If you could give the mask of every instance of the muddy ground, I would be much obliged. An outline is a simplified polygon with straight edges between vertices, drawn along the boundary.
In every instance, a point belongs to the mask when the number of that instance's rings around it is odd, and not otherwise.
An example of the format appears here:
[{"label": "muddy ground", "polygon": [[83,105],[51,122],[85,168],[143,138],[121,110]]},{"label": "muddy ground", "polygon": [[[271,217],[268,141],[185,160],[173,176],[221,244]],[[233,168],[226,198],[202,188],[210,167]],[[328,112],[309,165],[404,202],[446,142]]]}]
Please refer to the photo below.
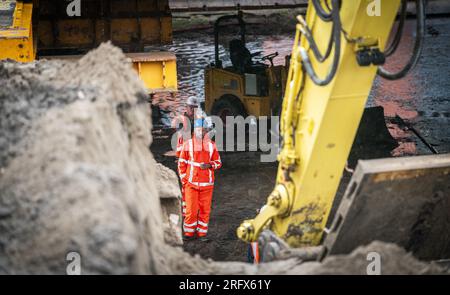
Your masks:
[{"label": "muddy ground", "polygon": [[[215,188],[213,197],[212,210],[208,235],[211,241],[207,243],[202,243],[195,241],[190,241],[184,244],[183,249],[192,254],[198,254],[204,258],[210,258],[217,261],[247,261],[247,244],[236,238],[236,229],[244,219],[249,219],[255,217],[257,210],[265,204],[268,196],[274,187],[279,162],[263,163],[260,159],[262,152],[222,152],[221,154],[223,166],[216,174]],[[389,157],[391,152],[397,145],[394,139],[390,136],[386,127],[380,120],[383,109],[377,108],[364,115],[360,129],[349,159],[349,167],[354,168],[358,159],[364,159]],[[151,148],[156,160],[166,166],[176,171],[176,161],[172,155],[170,143],[170,136],[161,136],[154,132],[154,141]],[[342,179],[331,214],[336,210],[340,200],[351,177],[351,173],[344,171]],[[373,134],[373,130],[378,130],[377,134]],[[378,123],[372,123],[378,118]],[[372,122],[371,126],[367,122]]]},{"label": "muddy ground", "polygon": [[[430,150],[416,137],[410,132],[405,131],[392,119],[398,114],[414,127],[441,153],[450,153],[450,132],[448,128],[450,124],[450,99],[448,93],[450,87],[448,76],[450,69],[450,18],[433,18],[428,21],[423,56],[417,68],[406,78],[400,81],[390,82],[377,78],[368,101],[368,106],[380,106],[384,108],[385,121],[390,133],[398,144],[397,147],[381,142],[371,142],[363,149],[354,146],[351,162],[356,163],[356,159],[363,159],[396,156],[430,154]],[[228,153],[222,152],[223,168],[217,172],[209,234],[211,242],[205,245],[194,241],[183,246],[187,252],[220,261],[246,261],[247,245],[236,238],[235,230],[244,219],[254,217],[257,209],[264,205],[267,197],[273,188],[277,169],[277,163],[260,163],[258,153]],[[185,98],[194,94],[203,99],[203,69],[213,58],[213,39],[210,31],[205,29],[193,32],[185,31],[174,34],[174,45],[167,48],[177,53],[180,91],[175,97],[156,97],[153,103],[161,109],[160,121],[155,125],[163,128],[174,114],[183,112]],[[278,64],[284,63],[284,56],[291,52],[293,32],[289,32],[289,22],[273,36],[264,33],[258,34],[257,25],[253,26],[249,40],[250,51],[263,50],[265,54],[279,50],[280,56],[274,61]],[[171,149],[169,139],[154,134],[154,142],[151,148],[156,160],[175,170],[176,166],[174,157],[164,155]],[[411,37],[413,25],[409,20],[408,27],[408,35],[402,42],[398,56],[388,68],[397,67],[407,57],[412,43]],[[337,204],[351,176],[348,172],[344,172],[336,202]],[[376,135],[384,126],[366,127]],[[226,48],[221,46],[221,54],[226,59]],[[264,24],[265,30],[269,24]]]},{"label": "muddy ground", "polygon": [[[183,249],[192,254],[199,254],[204,258],[209,258],[219,261],[246,261],[247,245],[236,238],[236,229],[245,218],[254,218],[257,209],[261,208],[274,186],[277,167],[277,163],[260,163],[258,153],[221,153],[223,167],[216,174],[216,179],[212,205],[212,212],[209,227],[210,243],[200,243],[196,241],[190,241],[184,244]],[[162,163],[172,169],[176,170],[176,164],[173,157],[168,157],[161,155],[163,150],[167,151],[170,147],[167,140],[155,139],[152,150],[157,161]]]}]

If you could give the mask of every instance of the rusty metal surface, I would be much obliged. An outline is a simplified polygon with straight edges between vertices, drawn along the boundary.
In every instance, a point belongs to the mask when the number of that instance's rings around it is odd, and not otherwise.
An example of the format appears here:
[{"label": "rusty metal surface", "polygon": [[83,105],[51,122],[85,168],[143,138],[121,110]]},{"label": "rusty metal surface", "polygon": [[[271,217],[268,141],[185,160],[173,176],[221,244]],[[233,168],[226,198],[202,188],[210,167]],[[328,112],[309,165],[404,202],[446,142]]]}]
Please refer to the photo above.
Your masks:
[{"label": "rusty metal surface", "polygon": [[450,257],[450,154],[423,156],[360,161],[347,189],[324,243],[325,251],[324,255],[349,253],[358,246],[368,244],[372,241],[377,240],[396,243],[413,253],[421,259],[437,259]]},{"label": "rusty metal surface", "polygon": [[175,54],[171,52],[166,52],[160,51],[158,52],[152,52],[132,53],[126,53],[125,55],[130,58],[133,62],[146,62],[159,61],[163,61],[176,60],[176,58]]},{"label": "rusty metal surface", "polygon": [[[149,94],[160,93],[174,93],[178,89],[177,84],[176,57],[174,53],[170,52],[154,51],[156,52],[129,53],[125,53],[130,63],[132,63],[134,68],[146,86]],[[77,61],[84,55],[54,55],[52,56],[42,56],[39,58],[48,60],[57,59],[61,59],[69,61]]]},{"label": "rusty metal surface", "polygon": [[40,55],[82,54],[106,41],[111,40],[113,44],[120,47],[126,52],[138,52],[143,51],[145,46],[167,44],[172,43],[172,17],[167,0],[141,0],[137,1],[101,0],[84,1],[81,7],[81,15],[76,17],[69,17],[66,12],[67,5],[64,1],[52,0],[40,0],[39,7],[35,13],[39,24],[38,29],[38,47]]},{"label": "rusty metal surface", "polygon": [[[161,61],[165,61],[176,60],[176,55],[171,52],[165,52],[159,51],[161,52],[153,52],[131,53],[125,53],[125,57],[126,56],[131,59],[132,62],[144,62]],[[41,56],[41,59],[46,59],[50,60],[55,59],[72,60],[76,60],[80,59],[83,55],[52,55],[48,56]]]},{"label": "rusty metal surface", "polygon": [[239,8],[248,10],[269,9],[277,9],[301,7],[306,7],[308,0],[235,0],[231,1],[217,0],[170,0],[169,4],[173,12],[200,11],[214,11],[235,10]]}]

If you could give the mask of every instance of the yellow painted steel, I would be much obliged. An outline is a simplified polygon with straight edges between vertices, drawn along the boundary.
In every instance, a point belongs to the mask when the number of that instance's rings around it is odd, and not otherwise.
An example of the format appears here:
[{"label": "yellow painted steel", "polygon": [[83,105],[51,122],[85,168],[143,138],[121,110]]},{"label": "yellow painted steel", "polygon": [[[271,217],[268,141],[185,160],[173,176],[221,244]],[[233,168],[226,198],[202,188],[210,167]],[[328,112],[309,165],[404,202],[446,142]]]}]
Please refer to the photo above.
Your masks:
[{"label": "yellow painted steel", "polygon": [[[250,96],[245,94],[245,82],[244,76],[228,70],[209,67],[210,68],[205,69],[205,108],[207,113],[211,114],[214,103],[225,95],[231,95],[239,99],[242,103],[248,115],[251,115],[256,117],[265,116],[271,116],[271,102],[276,99],[276,94],[274,90],[272,96]],[[274,88],[274,83],[269,80],[270,89]],[[267,70],[269,73],[270,69]]]},{"label": "yellow painted steel", "polygon": [[127,52],[142,52],[146,46],[158,44],[170,44],[172,40],[172,18],[168,0],[148,0],[128,1],[106,0],[90,0],[83,4],[81,17],[69,17],[64,13],[55,9],[55,2],[60,0],[40,0],[38,35],[40,49],[52,52],[63,49],[89,50],[96,47],[100,44],[109,40],[115,45],[120,47]]},{"label": "yellow painted steel", "polygon": [[240,100],[247,114],[258,118],[264,116],[271,116],[275,107],[279,105],[282,95],[282,87],[279,86],[286,81],[286,66],[270,66],[265,70],[268,80],[268,95],[264,96],[251,96],[245,94],[245,79],[244,75],[225,69],[211,67],[205,68],[205,108],[207,113],[211,114],[214,103],[218,100],[227,95],[232,95]]},{"label": "yellow painted steel", "polygon": [[[149,94],[159,93],[163,92],[172,93],[177,91],[177,80],[176,57],[174,53],[168,52],[147,52],[143,53],[127,53],[125,54],[129,61],[137,72],[139,76],[143,81]],[[65,55],[61,56],[41,56],[45,59],[62,59],[71,61],[75,61],[81,58],[83,55]]]},{"label": "yellow painted steel", "polygon": [[168,52],[150,52],[148,53],[132,53],[126,55],[132,60],[134,69],[138,72],[138,74],[143,81],[147,88],[149,93],[168,92],[177,92],[177,77],[176,58],[175,54]]},{"label": "yellow painted steel", "polygon": [[24,3],[17,0],[13,16],[13,21],[12,26],[4,28],[0,28],[0,60],[5,59],[11,59],[20,62],[29,62],[34,60],[36,52],[35,49],[35,43],[33,39],[32,21],[33,3]]},{"label": "yellow painted steel", "polygon": [[[362,0],[343,1],[340,13],[342,28],[347,34],[347,39],[342,34],[341,57],[337,72],[331,83],[325,86],[317,86],[307,77],[303,77],[299,46],[306,48],[311,58],[313,66],[319,77],[324,77],[327,73],[334,55],[322,64],[315,60],[304,37],[300,35],[300,23],[297,28],[283,106],[281,121],[281,134],[285,143],[279,155],[279,168],[276,187],[268,199],[267,207],[255,219],[244,221],[237,231],[238,237],[246,241],[255,241],[264,227],[268,227],[293,247],[316,245],[320,243],[349,152],[353,142],[377,70],[376,66],[360,67],[357,62],[355,52],[360,46],[367,45],[378,47],[383,51],[400,4],[400,0],[381,0],[381,16],[369,16],[366,9],[372,1]],[[332,23],[325,23],[316,16],[314,7],[310,3],[306,17],[306,21],[311,30],[321,52],[325,52],[331,31]]]}]

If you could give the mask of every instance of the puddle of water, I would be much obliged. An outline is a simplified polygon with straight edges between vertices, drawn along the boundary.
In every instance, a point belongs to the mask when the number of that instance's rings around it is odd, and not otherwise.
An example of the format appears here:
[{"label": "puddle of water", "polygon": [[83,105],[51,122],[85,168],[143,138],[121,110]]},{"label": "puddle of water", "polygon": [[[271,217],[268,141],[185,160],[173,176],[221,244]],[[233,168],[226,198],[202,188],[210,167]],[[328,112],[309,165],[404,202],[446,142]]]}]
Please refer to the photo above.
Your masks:
[{"label": "puddle of water", "polygon": [[[441,152],[450,152],[449,115],[450,108],[448,91],[450,87],[450,40],[449,42],[450,19],[434,19],[428,21],[428,25],[440,33],[437,37],[427,33],[423,55],[416,69],[405,78],[397,81],[388,81],[377,77],[368,101],[367,106],[381,105],[385,108],[385,116],[393,118],[397,114],[404,119],[412,122],[432,144],[436,144]],[[204,68],[214,61],[214,40],[212,34],[205,33],[185,33],[179,36],[175,36],[173,44],[164,49],[174,52],[177,56],[179,92],[174,97],[161,95],[156,97],[153,103],[159,107],[164,113],[164,124],[169,126],[170,118],[179,113],[184,113],[186,97],[193,96],[204,100]],[[286,55],[291,53],[294,33],[274,36],[260,35],[247,36],[247,46],[251,52],[262,51],[264,56],[278,50],[279,56],[274,60],[275,64],[284,64]],[[410,133],[406,133],[396,125],[388,122],[388,127],[391,133],[400,143],[400,147],[395,151],[393,155],[404,155],[430,152]],[[398,52],[388,60],[388,69],[394,70],[405,64],[410,54],[413,42],[414,22],[409,20],[406,27],[407,33],[403,39]],[[220,55],[225,65],[230,64],[228,49],[220,44]]]}]

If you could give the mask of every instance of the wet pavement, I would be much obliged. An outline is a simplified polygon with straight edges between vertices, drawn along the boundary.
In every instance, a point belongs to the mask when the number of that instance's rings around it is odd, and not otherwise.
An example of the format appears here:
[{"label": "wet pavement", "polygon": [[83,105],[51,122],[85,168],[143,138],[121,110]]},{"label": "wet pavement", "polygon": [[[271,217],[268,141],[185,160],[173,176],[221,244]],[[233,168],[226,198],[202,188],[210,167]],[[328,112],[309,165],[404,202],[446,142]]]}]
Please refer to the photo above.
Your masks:
[{"label": "wet pavement", "polygon": [[[368,102],[368,106],[377,105],[383,106],[387,117],[394,117],[398,115],[407,121],[420,132],[423,137],[441,153],[450,153],[450,147],[450,27],[450,19],[428,19],[427,27],[422,56],[417,67],[406,78],[396,81],[388,81],[377,77]],[[394,138],[398,140],[400,145],[393,153],[397,155],[429,154],[430,150],[414,136],[401,130],[398,125],[390,123],[391,119],[387,118],[389,129]],[[397,69],[406,62],[413,45],[412,34],[415,22],[409,21],[408,26],[408,32],[400,46],[400,51],[389,59],[387,69],[392,70]]]}]

